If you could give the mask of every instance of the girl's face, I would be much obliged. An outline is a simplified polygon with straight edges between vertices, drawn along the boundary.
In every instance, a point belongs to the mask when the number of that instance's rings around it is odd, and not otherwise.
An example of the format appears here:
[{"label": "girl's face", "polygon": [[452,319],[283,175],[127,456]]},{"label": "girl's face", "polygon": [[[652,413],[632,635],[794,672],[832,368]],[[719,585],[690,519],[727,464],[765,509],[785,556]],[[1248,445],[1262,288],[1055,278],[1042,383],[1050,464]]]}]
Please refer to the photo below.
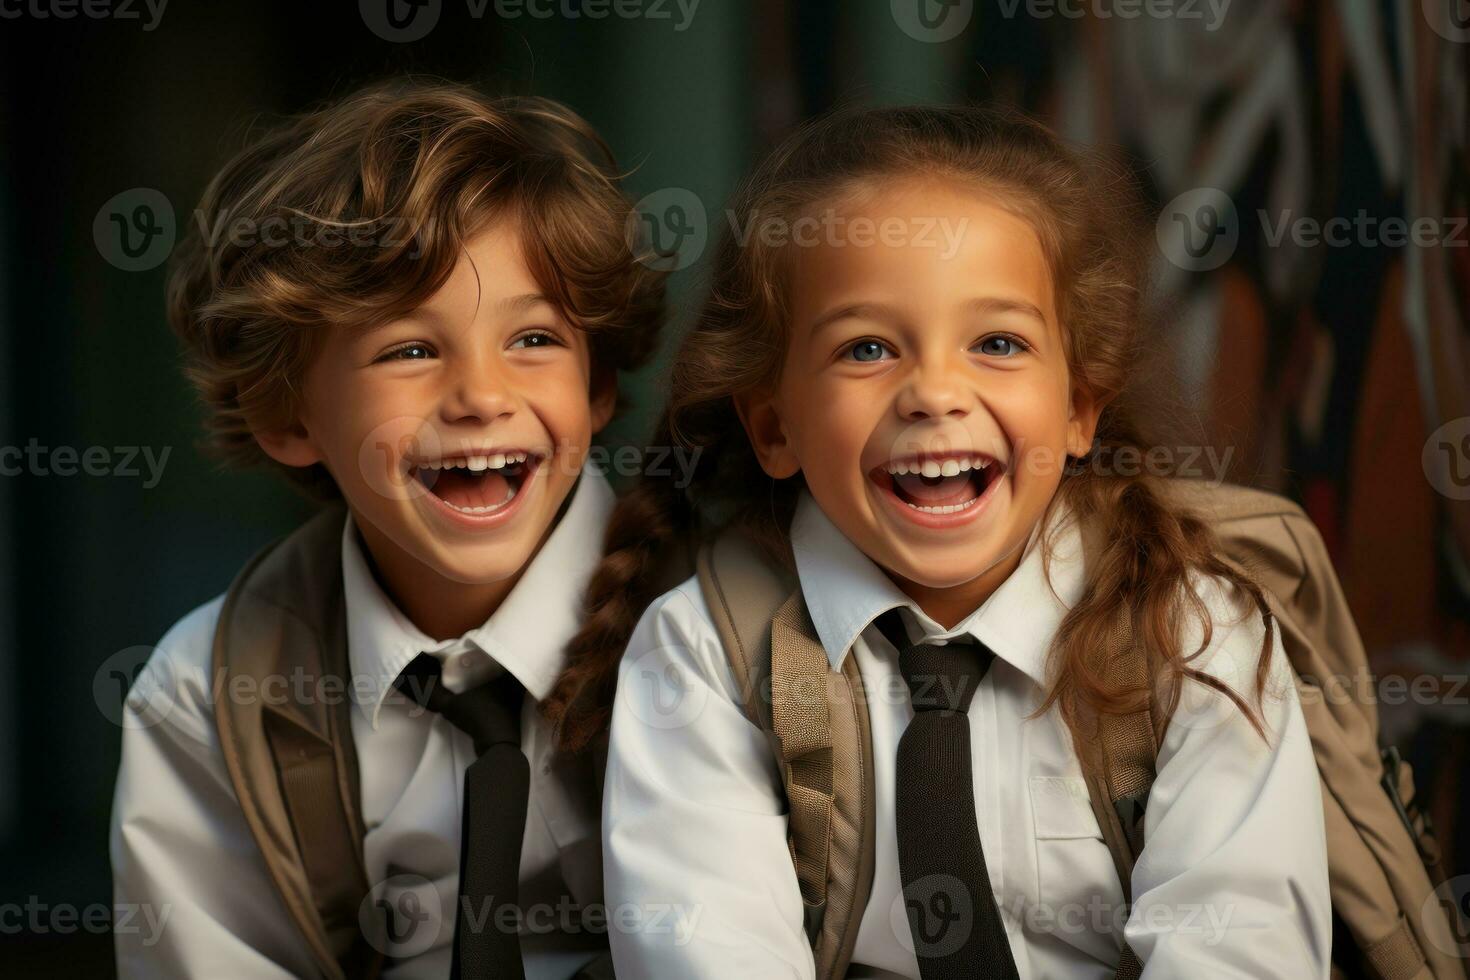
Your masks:
[{"label": "girl's face", "polygon": [[[1085,454],[1093,438],[1099,407],[1071,380],[1054,304],[1052,275],[1033,227],[971,186],[918,178],[893,182],[850,201],[829,233],[798,249],[791,277],[789,343],[780,382],[773,391],[740,400],[739,409],[765,471],[779,479],[801,472],[816,502],[843,533],[896,580],[931,616],[950,626],[982,602],[1015,568],[1027,539],[1058,487],[1067,456]],[[892,233],[858,236],[871,227]]]}]

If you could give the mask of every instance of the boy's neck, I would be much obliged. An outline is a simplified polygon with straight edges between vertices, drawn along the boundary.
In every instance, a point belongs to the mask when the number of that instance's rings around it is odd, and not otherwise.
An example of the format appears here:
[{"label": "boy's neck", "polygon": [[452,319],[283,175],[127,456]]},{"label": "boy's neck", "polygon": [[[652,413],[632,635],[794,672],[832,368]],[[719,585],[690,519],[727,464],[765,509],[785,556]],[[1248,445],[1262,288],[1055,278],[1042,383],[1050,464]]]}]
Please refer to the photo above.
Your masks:
[{"label": "boy's neck", "polygon": [[926,586],[889,573],[891,577],[904,593],[929,617],[946,630],[951,630],[975,611],[1016,571],[1026,550],[1023,545],[976,578],[955,586],[936,588]]},{"label": "boy's neck", "polygon": [[513,589],[525,569],[525,565],[507,579],[488,583],[468,583],[446,578],[410,555],[367,522],[354,520],[365,557],[375,579],[388,597],[419,630],[435,641],[454,640],[483,625],[493,615]]}]

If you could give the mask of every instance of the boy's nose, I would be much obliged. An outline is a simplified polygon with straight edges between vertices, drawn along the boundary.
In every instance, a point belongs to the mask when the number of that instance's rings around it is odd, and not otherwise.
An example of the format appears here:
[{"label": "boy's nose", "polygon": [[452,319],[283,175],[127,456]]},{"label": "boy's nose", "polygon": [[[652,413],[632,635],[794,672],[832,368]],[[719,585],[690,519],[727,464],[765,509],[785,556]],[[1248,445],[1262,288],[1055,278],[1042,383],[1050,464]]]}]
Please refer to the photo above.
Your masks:
[{"label": "boy's nose", "polygon": [[492,365],[479,364],[462,367],[453,377],[441,403],[441,413],[447,422],[477,422],[482,424],[513,413],[515,401],[506,377]]}]

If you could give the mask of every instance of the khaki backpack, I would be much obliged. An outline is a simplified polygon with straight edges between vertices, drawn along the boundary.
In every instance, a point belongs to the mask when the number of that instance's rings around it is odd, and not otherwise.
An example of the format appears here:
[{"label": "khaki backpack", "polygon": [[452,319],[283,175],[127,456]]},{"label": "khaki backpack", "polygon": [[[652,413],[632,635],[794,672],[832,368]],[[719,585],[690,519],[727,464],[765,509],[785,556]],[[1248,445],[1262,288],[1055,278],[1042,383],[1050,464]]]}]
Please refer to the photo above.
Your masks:
[{"label": "khaki backpack", "polygon": [[[1456,912],[1436,895],[1439,857],[1431,829],[1415,804],[1412,773],[1393,748],[1380,752],[1376,708],[1372,700],[1341,697],[1321,685],[1343,683],[1349,691],[1373,691],[1365,653],[1320,536],[1301,508],[1280,496],[1244,488],[1177,480],[1165,485],[1172,504],[1210,519],[1230,565],[1251,575],[1265,592],[1295,676],[1322,783],[1335,937],[1333,975],[1395,980],[1463,980],[1470,944],[1457,944],[1450,919]],[[850,657],[834,672],[812,625],[795,578],[739,533],[727,532],[701,548],[697,561],[698,579],[752,721],[773,734],[789,809],[788,836],[820,979],[838,980],[846,971],[873,881],[875,827],[872,742],[855,659]],[[1096,817],[1129,902],[1132,867],[1142,848],[1143,817],[1162,731],[1147,711],[1136,715],[1098,719],[1097,738],[1076,740]],[[1124,944],[1116,977],[1136,978],[1142,965]],[[1142,657],[1123,658],[1118,670],[1143,672]]]},{"label": "khaki backpack", "polygon": [[[334,505],[251,560],[228,589],[215,634],[212,664],[216,726],[226,767],[241,809],[283,903],[308,944],[322,977],[338,980],[379,977],[384,965],[387,927],[382,915],[362,914],[370,891],[365,869],[358,766],[350,724],[350,693],[341,551],[344,508]],[[288,679],[302,677],[323,696],[304,699],[268,696],[267,679],[288,678],[283,694],[301,689]],[[612,977],[609,954],[586,966],[579,978]],[[233,697],[229,692],[240,685],[263,696]],[[586,778],[593,779],[594,759],[585,759]]]}]

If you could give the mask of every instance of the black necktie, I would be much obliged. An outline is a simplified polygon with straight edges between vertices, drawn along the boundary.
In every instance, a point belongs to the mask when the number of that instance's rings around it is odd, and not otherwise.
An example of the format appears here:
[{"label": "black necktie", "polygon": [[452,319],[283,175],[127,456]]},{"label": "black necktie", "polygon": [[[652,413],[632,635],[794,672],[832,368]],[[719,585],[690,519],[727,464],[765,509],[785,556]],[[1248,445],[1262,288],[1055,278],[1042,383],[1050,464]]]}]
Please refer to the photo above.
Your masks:
[{"label": "black necktie", "polygon": [[[524,978],[518,932],[504,927],[499,908],[518,904],[520,858],[526,821],[530,779],[529,765],[520,748],[520,710],[525,691],[508,671],[493,680],[456,695],[442,687],[440,661],[425,652],[413,659],[394,685],[416,703],[438,713],[472,738],[477,758],[465,771],[458,902],[451,978]],[[521,922],[518,907],[512,922]]]},{"label": "black necktie", "polygon": [[896,826],[901,878],[910,928],[923,980],[977,977],[1016,980],[1018,974],[990,883],[976,820],[968,707],[995,655],[976,641],[952,640],[943,645],[908,642],[896,609],[879,616],[878,626],[899,651],[899,667],[909,688],[915,715],[898,743],[896,759]]}]

